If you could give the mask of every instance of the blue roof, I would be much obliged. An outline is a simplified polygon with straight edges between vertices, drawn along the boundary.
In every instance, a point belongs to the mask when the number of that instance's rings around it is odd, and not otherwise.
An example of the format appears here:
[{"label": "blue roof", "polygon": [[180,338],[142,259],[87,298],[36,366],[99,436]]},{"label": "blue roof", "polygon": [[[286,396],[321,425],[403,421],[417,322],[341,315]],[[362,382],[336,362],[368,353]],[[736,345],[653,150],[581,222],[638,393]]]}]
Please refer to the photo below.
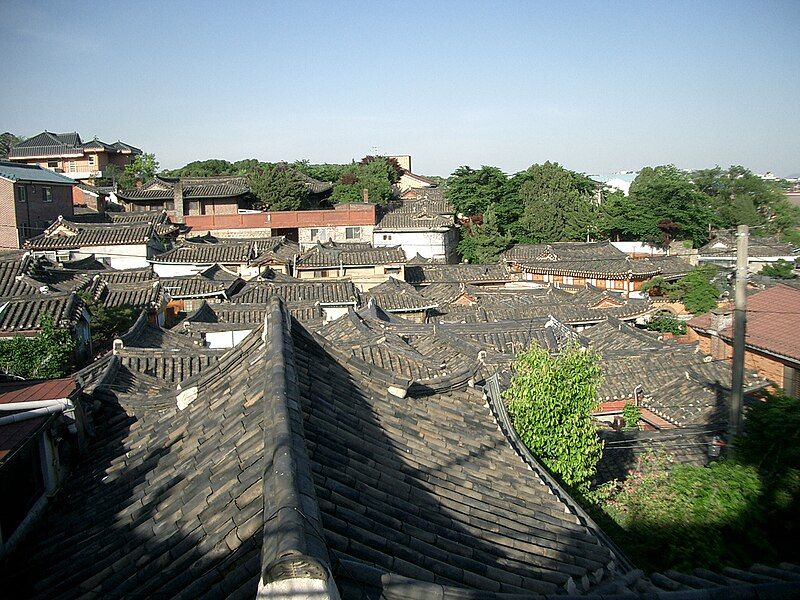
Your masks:
[{"label": "blue roof", "polygon": [[5,161],[0,161],[0,177],[13,181],[20,181],[41,183],[64,184],[76,184],[76,181],[72,179],[36,165],[30,165]]}]

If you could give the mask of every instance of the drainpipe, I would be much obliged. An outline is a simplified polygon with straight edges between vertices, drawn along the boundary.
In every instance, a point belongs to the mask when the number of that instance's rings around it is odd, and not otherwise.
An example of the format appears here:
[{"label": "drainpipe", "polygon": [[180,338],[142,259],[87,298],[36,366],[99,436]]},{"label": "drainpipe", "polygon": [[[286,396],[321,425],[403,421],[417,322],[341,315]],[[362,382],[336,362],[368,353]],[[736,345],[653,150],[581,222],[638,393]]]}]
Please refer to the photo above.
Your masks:
[{"label": "drainpipe", "polygon": [[641,394],[643,390],[643,386],[640,384],[635,387],[633,391],[635,405],[637,408],[640,407],[640,394]]},{"label": "drainpipe", "polygon": [[58,400],[35,401],[4,404],[0,405],[0,412],[4,412],[20,410],[23,411],[14,414],[0,417],[0,425],[2,425],[29,420],[35,418],[57,413],[74,412],[74,407],[71,401],[67,399],[56,399]]}]

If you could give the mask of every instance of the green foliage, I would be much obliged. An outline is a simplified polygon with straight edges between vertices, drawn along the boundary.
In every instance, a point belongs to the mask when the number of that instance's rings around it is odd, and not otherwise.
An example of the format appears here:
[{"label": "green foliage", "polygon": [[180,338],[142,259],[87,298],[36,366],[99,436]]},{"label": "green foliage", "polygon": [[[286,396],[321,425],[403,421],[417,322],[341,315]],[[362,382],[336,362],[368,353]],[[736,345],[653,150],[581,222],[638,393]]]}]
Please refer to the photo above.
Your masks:
[{"label": "green foliage", "polygon": [[515,175],[510,182],[510,188],[522,208],[522,214],[516,222],[510,225],[510,231],[516,240],[531,243],[536,243],[585,239],[588,233],[596,229],[596,207],[592,201],[597,185],[585,176],[566,169],[557,163],[546,162],[542,164],[534,164],[526,170]]},{"label": "green foliage", "polygon": [[498,167],[482,166],[478,171],[466,166],[460,166],[450,177],[447,182],[446,197],[453,205],[457,213],[469,216],[483,214],[489,207],[503,204],[508,191],[508,178]]},{"label": "green foliage", "polygon": [[19,143],[25,139],[15,135],[9,132],[5,132],[0,135],[0,159],[6,159],[11,148],[15,145]]},{"label": "green foliage", "polygon": [[596,353],[576,346],[569,347],[556,356],[550,356],[546,350],[534,345],[516,357],[511,385],[504,395],[515,429],[530,451],[569,486],[579,490],[586,490],[602,453],[603,447],[590,415],[597,405],[597,388],[601,380],[601,371]]},{"label": "green foliage", "polygon": [[119,185],[123,188],[131,188],[135,187],[137,183],[143,183],[153,178],[159,166],[154,154],[150,153],[144,153],[136,156],[130,164],[126,166],[124,171],[119,180]]},{"label": "green foliage", "polygon": [[251,172],[249,176],[250,189],[257,199],[256,206],[268,210],[298,210],[303,206],[309,195],[308,189],[296,171],[284,164],[265,165]]},{"label": "green foliage", "polygon": [[726,565],[747,563],[765,550],[765,543],[760,534],[758,505],[762,487],[757,470],[751,467],[730,462],[720,462],[707,467],[679,465],[670,470],[657,468],[627,479],[613,498],[605,503],[604,508],[621,529],[619,536],[628,555],[639,566],[647,570],[661,570],[669,568],[686,569],[695,567],[720,568]]},{"label": "green foliage", "polygon": [[641,410],[634,403],[626,403],[623,408],[623,417],[626,428],[637,428],[641,415]]},{"label": "green foliage", "polygon": [[646,325],[646,329],[664,333],[671,333],[677,335],[684,335],[686,332],[686,326],[685,322],[669,316],[659,315],[650,320]]},{"label": "green foliage", "polygon": [[716,307],[719,296],[719,291],[710,281],[718,271],[714,265],[703,265],[696,267],[675,283],[666,282],[662,277],[654,277],[642,286],[643,291],[647,291],[652,295],[666,296],[670,301],[683,303],[687,311],[696,314],[704,313]]},{"label": "green foliage", "polygon": [[10,339],[0,340],[0,370],[5,373],[25,378],[55,378],[64,376],[70,371],[74,359],[76,347],[76,341],[69,330],[55,327],[53,318],[49,315],[41,317],[41,331],[33,337],[16,336]]},{"label": "green foliage", "polygon": [[698,247],[706,242],[709,224],[715,223],[711,199],[705,194],[698,190],[687,175],[672,165],[643,168],[630,186],[630,196],[638,210],[630,215],[633,230],[637,237],[642,240],[667,246],[672,239],[690,240]]},{"label": "green foliage", "polygon": [[109,308],[105,307],[102,303],[87,303],[91,318],[92,345],[94,353],[98,354],[109,348],[114,338],[128,331],[140,315],[140,311],[133,306],[125,305]]},{"label": "green foliage", "polygon": [[765,264],[760,272],[764,276],[782,279],[792,279],[796,277],[793,271],[795,267],[794,263],[787,261],[783,259],[779,259],[775,264]]},{"label": "green foliage", "polygon": [[614,240],[631,240],[636,238],[637,234],[630,216],[637,212],[637,208],[633,199],[622,192],[617,190],[606,194],[599,211],[597,229],[599,234],[603,237]]},{"label": "green foliage", "polygon": [[335,203],[355,203],[363,201],[363,190],[367,189],[369,202],[385,206],[392,197],[392,178],[395,170],[385,157],[365,157],[366,162],[350,165],[345,169],[338,181],[334,186],[332,198]]},{"label": "green foliage", "polygon": [[483,224],[479,226],[474,226],[470,232],[466,227],[461,229],[461,239],[458,246],[458,250],[464,260],[471,263],[497,263],[501,253],[510,246],[510,238],[500,232],[494,207],[490,207],[484,214]]},{"label": "green foliage", "polygon": [[302,173],[316,180],[327,182],[334,182],[339,181],[342,176],[347,169],[349,165],[333,164],[309,164],[308,160],[297,161],[291,165]]}]

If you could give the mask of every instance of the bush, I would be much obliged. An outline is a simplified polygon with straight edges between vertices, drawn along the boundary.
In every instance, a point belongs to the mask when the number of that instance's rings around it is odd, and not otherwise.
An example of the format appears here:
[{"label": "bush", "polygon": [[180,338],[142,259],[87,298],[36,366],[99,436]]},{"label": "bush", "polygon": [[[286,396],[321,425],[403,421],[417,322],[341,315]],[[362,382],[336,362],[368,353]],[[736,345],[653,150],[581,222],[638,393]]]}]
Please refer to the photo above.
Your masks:
[{"label": "bush", "polygon": [[626,403],[623,409],[623,420],[624,418],[626,428],[638,428],[638,424],[641,417],[641,410],[634,404],[630,403]]},{"label": "bush", "polygon": [[779,259],[776,263],[764,265],[760,273],[765,276],[781,279],[791,279],[795,278],[794,270],[795,266],[794,263],[787,261],[783,259]]},{"label": "bush", "polygon": [[16,336],[10,339],[0,340],[0,369],[4,373],[24,378],[56,378],[64,376],[71,370],[75,356],[76,342],[69,330],[55,327],[52,317],[44,316],[41,320],[42,330],[36,335],[32,337]]},{"label": "bush", "polygon": [[682,335],[686,333],[686,325],[684,321],[668,316],[661,315],[653,318],[646,324],[646,328],[651,331],[655,331],[665,333],[672,333],[676,335]]},{"label": "bush", "polygon": [[602,379],[597,353],[572,345],[554,357],[545,350],[535,345],[518,355],[514,363],[514,373],[510,387],[505,394],[509,412],[517,432],[530,451],[569,486],[581,491],[587,490],[589,482],[595,472],[603,447],[590,415],[597,405],[597,388]]}]

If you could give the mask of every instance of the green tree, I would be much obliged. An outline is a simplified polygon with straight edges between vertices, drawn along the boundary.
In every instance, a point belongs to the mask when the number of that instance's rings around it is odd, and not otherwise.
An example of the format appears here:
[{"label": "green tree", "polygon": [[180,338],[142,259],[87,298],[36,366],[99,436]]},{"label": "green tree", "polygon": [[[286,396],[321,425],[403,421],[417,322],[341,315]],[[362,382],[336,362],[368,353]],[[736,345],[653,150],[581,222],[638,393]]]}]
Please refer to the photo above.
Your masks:
[{"label": "green tree", "polygon": [[794,273],[795,264],[780,258],[776,263],[764,265],[760,273],[766,276],[781,279],[792,279],[796,277]]},{"label": "green tree", "polygon": [[596,209],[593,203],[593,196],[596,190],[596,184],[585,176],[564,168],[557,163],[548,161],[543,164],[535,164],[514,176],[510,182],[510,189],[522,208],[522,213],[517,221],[508,227],[515,240],[534,243],[575,240],[584,239],[589,231],[596,229],[597,223]]},{"label": "green tree", "polygon": [[333,164],[309,164],[309,160],[301,160],[293,163],[292,166],[302,173],[316,180],[326,182],[336,182],[340,180],[349,165]]},{"label": "green tree", "polygon": [[334,186],[332,196],[333,201],[337,203],[355,203],[363,201],[363,189],[367,190],[369,202],[384,206],[392,199],[393,192],[391,179],[395,171],[384,157],[373,157],[370,161],[351,165],[344,171],[339,180]]},{"label": "green tree", "polygon": [[209,160],[195,161],[191,162],[180,168],[168,172],[169,175],[175,177],[197,177],[220,176],[234,175],[238,174],[236,169],[233,164],[228,161],[220,159],[207,159]]},{"label": "green tree", "polygon": [[639,209],[632,222],[633,232],[638,239],[667,246],[672,239],[691,240],[697,247],[707,242],[709,225],[716,222],[712,207],[712,200],[691,182],[690,177],[672,165],[643,168],[630,187],[630,197]]},{"label": "green tree", "polygon": [[145,153],[136,156],[132,162],[126,166],[124,171],[119,180],[119,185],[123,188],[132,188],[139,184],[147,182],[154,177],[159,167],[159,163],[155,160],[155,155],[151,153]]},{"label": "green tree", "polygon": [[249,177],[250,189],[257,199],[256,205],[262,209],[273,210],[298,210],[303,206],[309,195],[308,189],[295,170],[284,164],[266,165],[251,173]]},{"label": "green tree", "polygon": [[637,428],[639,421],[641,418],[641,410],[634,403],[626,403],[623,408],[623,418],[625,423],[625,427],[630,429]]},{"label": "green tree", "polygon": [[139,310],[132,306],[125,305],[108,308],[101,303],[90,303],[88,307],[91,317],[92,344],[94,353],[98,354],[109,349],[114,338],[125,333],[133,326],[140,314]]},{"label": "green tree", "polygon": [[636,240],[637,234],[632,222],[637,218],[638,209],[635,203],[629,196],[625,196],[622,191],[617,190],[606,193],[598,212],[597,230],[600,235],[617,241],[628,240]]},{"label": "green tree", "polygon": [[483,214],[491,206],[499,207],[504,204],[508,190],[508,178],[499,168],[490,166],[483,166],[479,169],[475,170],[467,166],[461,166],[452,173],[447,182],[446,197],[453,205],[457,213],[469,216]]},{"label": "green tree", "polygon": [[4,373],[26,378],[56,378],[64,376],[70,371],[75,357],[76,341],[68,329],[56,327],[52,316],[46,315],[41,318],[41,331],[32,337],[16,336],[12,338],[0,340],[0,369]]},{"label": "green tree", "polygon": [[464,261],[472,263],[496,263],[501,253],[509,247],[511,243],[510,237],[502,235],[499,229],[494,207],[490,207],[484,212],[482,225],[473,226],[472,231],[468,231],[466,227],[461,229],[461,240],[458,246],[458,250]]},{"label": "green tree", "polygon": [[580,491],[586,491],[601,456],[603,447],[590,415],[597,405],[597,388],[602,379],[598,356],[595,352],[573,345],[552,356],[544,348],[534,345],[516,357],[511,385],[504,395],[515,429],[531,452],[568,485]]},{"label": "green tree", "polygon": [[0,159],[7,159],[10,149],[15,145],[19,143],[25,139],[8,132],[0,134]]}]

